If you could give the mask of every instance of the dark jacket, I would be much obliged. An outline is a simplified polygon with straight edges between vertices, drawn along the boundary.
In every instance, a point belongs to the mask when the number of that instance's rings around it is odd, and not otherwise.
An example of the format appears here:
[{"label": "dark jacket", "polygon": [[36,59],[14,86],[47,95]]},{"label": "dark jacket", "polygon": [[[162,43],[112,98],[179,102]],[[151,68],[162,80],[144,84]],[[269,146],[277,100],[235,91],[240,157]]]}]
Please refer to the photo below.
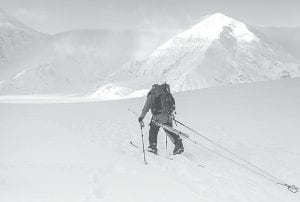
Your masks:
[{"label": "dark jacket", "polygon": [[[147,97],[146,101],[142,110],[141,116],[140,117],[144,118],[146,114],[147,114],[149,110],[153,108],[155,97],[155,93],[161,93],[156,91],[157,88],[153,87],[152,88],[148,94]],[[171,121],[171,116],[168,112],[164,111],[161,111],[161,112],[157,114],[153,114],[152,109],[151,111],[153,116],[158,122],[163,123],[170,123]]]}]

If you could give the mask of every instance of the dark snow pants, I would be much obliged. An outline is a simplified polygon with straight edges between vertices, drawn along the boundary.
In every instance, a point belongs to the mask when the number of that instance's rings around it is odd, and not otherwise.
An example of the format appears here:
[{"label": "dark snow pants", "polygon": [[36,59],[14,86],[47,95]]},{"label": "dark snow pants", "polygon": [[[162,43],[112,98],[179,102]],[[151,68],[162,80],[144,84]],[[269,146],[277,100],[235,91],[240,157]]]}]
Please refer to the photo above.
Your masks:
[{"label": "dark snow pants", "polygon": [[[157,138],[159,130],[160,127],[156,125],[152,122],[150,123],[149,138],[149,144],[152,145],[157,145]],[[169,138],[170,138],[174,145],[179,141],[177,140],[181,140],[180,136],[172,132],[168,131],[164,129],[165,132]],[[173,123],[166,123],[166,125],[173,127],[172,124]]]}]

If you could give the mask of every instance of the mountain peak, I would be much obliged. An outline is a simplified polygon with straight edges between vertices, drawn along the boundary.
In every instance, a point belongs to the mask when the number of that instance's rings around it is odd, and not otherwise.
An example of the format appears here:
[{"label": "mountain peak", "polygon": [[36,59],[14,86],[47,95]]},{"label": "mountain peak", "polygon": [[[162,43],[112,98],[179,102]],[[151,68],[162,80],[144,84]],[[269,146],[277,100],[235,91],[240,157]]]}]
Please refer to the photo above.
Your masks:
[{"label": "mountain peak", "polygon": [[239,41],[243,41],[250,42],[254,40],[258,40],[258,39],[248,28],[246,24],[225,15],[221,13],[214,13],[216,14],[209,15],[204,18],[197,24],[188,30],[178,35],[178,37],[183,38],[199,38],[204,39],[210,41],[212,41],[220,38],[221,33],[226,29],[224,28],[229,28],[230,32],[230,34],[234,37]]},{"label": "mountain peak", "polygon": [[222,13],[218,12],[213,14],[212,14],[205,17],[205,19],[227,19],[225,18],[229,19],[228,18],[233,20],[233,18],[231,18]]}]

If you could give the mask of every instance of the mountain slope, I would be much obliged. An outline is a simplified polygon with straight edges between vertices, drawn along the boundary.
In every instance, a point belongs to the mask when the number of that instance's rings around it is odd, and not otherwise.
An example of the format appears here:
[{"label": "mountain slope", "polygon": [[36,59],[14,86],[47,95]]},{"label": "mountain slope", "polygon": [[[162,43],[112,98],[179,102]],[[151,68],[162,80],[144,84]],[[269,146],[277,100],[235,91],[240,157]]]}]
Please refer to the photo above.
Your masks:
[{"label": "mountain slope", "polygon": [[190,29],[178,34],[162,45],[161,44],[171,33],[156,33],[137,31],[85,30],[72,31],[48,37],[40,43],[33,53],[32,57],[27,57],[23,60],[18,60],[18,67],[23,70],[0,83],[0,95],[48,94],[89,95],[103,99],[116,99],[144,95],[149,87],[154,83],[169,82],[173,91],[183,91],[222,85],[253,82],[295,77],[300,75],[300,65],[295,58],[267,37],[261,34],[251,27],[241,22],[219,13],[205,17]]},{"label": "mountain slope", "polygon": [[39,41],[43,39],[46,35],[40,33],[28,27],[21,23],[11,16],[4,11],[0,10],[0,81],[16,73],[17,72],[22,70],[22,67],[19,67],[19,61],[29,57],[33,57],[32,52],[35,52],[35,47]]},{"label": "mountain slope", "polygon": [[[128,107],[139,113],[145,100],[145,98],[114,101],[54,104],[11,104],[0,103],[0,130],[0,165],[0,201],[11,202],[28,201],[33,202],[50,201],[95,202],[99,201],[112,202],[118,201],[129,202],[170,202],[194,201],[221,202],[299,202],[299,193],[293,195],[287,189],[265,179],[223,158],[202,146],[197,146],[184,140],[186,156],[192,158],[197,162],[204,164],[204,168],[198,166],[181,156],[176,156],[173,161],[146,153],[148,165],[144,165],[142,152],[128,145],[130,140],[141,146],[140,129],[135,116],[128,112]],[[283,180],[296,185],[300,184],[300,153],[299,140],[300,99],[299,95],[300,79],[294,79],[212,88],[174,94],[177,105],[177,118],[189,126]],[[165,135],[162,130],[158,137],[158,145],[160,153],[165,153]],[[205,140],[189,132],[198,142],[213,149]],[[146,147],[147,143],[148,123],[144,131]],[[168,154],[174,148],[168,140]],[[149,120],[151,116],[146,116],[145,121]]]},{"label": "mountain slope", "polygon": [[2,62],[11,60],[12,55],[16,50],[20,49],[23,45],[30,44],[35,40],[42,35],[21,23],[6,13],[4,11],[0,10],[0,61]]},{"label": "mountain slope", "polygon": [[186,31],[175,36],[156,50],[144,61],[130,64],[120,72],[111,76],[109,82],[116,81],[117,85],[122,79],[125,83],[119,85],[126,85],[126,78],[129,77],[128,81],[137,78],[140,80],[148,80],[149,83],[166,81],[170,83],[174,91],[179,91],[196,89],[228,84],[253,82],[300,76],[300,67],[295,58],[273,43],[265,36],[256,32],[250,27],[241,22],[219,13],[204,18],[199,24]]},{"label": "mountain slope", "polygon": [[277,43],[283,47],[284,49],[288,51],[292,54],[300,61],[300,28],[298,27],[293,28],[287,27],[256,27],[256,29],[267,36],[273,41]]},{"label": "mountain slope", "polygon": [[101,30],[76,30],[47,37],[37,51],[32,60],[25,59],[20,61],[21,65],[24,69],[19,73],[4,81],[0,87],[0,94],[7,94],[85,94],[89,92],[94,92],[102,83],[105,77],[118,69],[128,61],[136,59],[142,59],[160,44],[168,35],[167,33],[157,33],[137,31],[123,31]]}]

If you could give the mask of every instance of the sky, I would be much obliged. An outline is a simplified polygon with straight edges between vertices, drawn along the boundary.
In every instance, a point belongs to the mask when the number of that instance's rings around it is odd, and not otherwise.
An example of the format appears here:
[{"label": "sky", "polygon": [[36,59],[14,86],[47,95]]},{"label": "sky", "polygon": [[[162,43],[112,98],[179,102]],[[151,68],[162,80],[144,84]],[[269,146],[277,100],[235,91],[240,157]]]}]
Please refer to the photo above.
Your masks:
[{"label": "sky", "polygon": [[12,15],[25,24],[41,32],[51,34],[77,29],[135,29],[158,30],[178,30],[185,29],[197,23],[204,16],[218,12],[234,18],[251,25],[260,26],[293,27],[300,27],[300,0],[287,0],[283,1],[269,0],[169,0],[0,0],[0,8]]}]

